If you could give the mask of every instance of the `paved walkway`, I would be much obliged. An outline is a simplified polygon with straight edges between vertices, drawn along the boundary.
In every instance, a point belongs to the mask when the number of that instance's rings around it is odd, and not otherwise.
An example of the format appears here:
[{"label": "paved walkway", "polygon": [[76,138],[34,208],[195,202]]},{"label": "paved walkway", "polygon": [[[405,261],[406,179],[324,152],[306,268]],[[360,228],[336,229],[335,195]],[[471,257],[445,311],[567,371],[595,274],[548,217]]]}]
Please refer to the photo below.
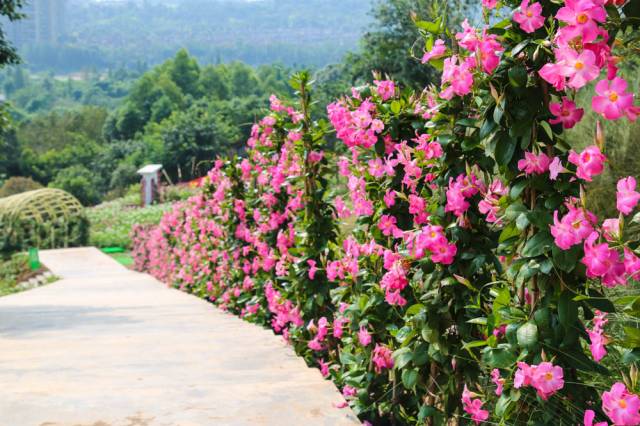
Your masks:
[{"label": "paved walkway", "polygon": [[311,369],[271,332],[222,312],[200,299],[166,287],[149,276],[129,271],[95,248],[41,251],[41,260],[62,280],[50,285],[0,299],[0,426],[195,426],[224,425],[351,425],[359,423],[351,411],[333,407],[343,399],[331,382],[323,380],[317,369]]}]

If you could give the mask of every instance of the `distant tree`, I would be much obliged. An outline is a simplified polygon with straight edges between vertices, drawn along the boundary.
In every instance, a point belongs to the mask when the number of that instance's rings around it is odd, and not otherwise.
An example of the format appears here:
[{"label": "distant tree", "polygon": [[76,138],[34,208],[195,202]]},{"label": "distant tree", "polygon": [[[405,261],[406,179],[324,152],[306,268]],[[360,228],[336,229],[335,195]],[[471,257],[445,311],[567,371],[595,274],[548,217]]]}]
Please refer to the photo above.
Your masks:
[{"label": "distant tree", "polygon": [[225,68],[221,66],[209,66],[202,69],[200,76],[200,92],[203,96],[218,99],[228,99],[230,93],[229,80],[228,75]]},{"label": "distant tree", "polygon": [[236,127],[222,115],[212,111],[205,102],[198,102],[183,112],[175,113],[168,119],[163,122],[159,130],[163,143],[165,155],[162,162],[166,169],[176,178],[189,179],[200,176],[211,167],[211,162],[219,155],[224,155],[232,149],[233,143],[239,139],[240,135]]},{"label": "distant tree", "polygon": [[61,170],[56,174],[55,178],[49,185],[49,187],[65,190],[73,195],[85,206],[89,206],[97,204],[101,199],[99,188],[100,183],[97,176],[94,173],[84,166],[77,164]]},{"label": "distant tree", "polygon": [[[4,29],[0,24],[0,67],[9,64],[16,64],[20,62],[20,58],[15,48],[8,39]],[[23,18],[25,16],[19,12],[23,6],[25,2],[22,0],[2,0],[0,3],[0,15],[5,17],[12,22]]]},{"label": "distant tree", "polygon": [[194,95],[196,95],[198,88],[198,83],[200,76],[200,68],[195,58],[192,58],[189,54],[186,49],[179,50],[169,67],[169,71],[171,78],[175,84],[182,89],[183,93]]},{"label": "distant tree", "polygon": [[351,76],[352,80],[371,80],[371,70],[387,74],[396,81],[415,88],[422,88],[431,83],[435,82],[438,74],[434,67],[420,65],[419,60],[424,50],[424,45],[414,22],[414,18],[429,21],[443,14],[443,8],[447,8],[449,19],[448,27],[453,27],[459,22],[467,9],[468,0],[376,0],[372,14],[375,22],[362,38],[359,52],[347,55],[341,71]]}]

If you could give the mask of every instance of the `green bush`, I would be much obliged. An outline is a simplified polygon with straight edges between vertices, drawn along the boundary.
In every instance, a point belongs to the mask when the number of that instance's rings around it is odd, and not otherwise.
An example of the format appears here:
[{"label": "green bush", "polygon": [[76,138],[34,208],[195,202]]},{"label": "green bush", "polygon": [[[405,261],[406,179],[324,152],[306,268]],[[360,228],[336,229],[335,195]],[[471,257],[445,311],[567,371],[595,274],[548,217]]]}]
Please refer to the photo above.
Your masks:
[{"label": "green bush", "polygon": [[100,193],[98,189],[99,182],[95,174],[83,166],[79,165],[74,165],[60,171],[49,185],[49,187],[61,189],[73,194],[84,206],[94,205],[100,201]]},{"label": "green bush", "polygon": [[12,177],[6,180],[0,189],[0,198],[6,197],[17,194],[33,190],[42,188],[43,186],[39,183],[28,177]]},{"label": "green bush", "polygon": [[90,245],[100,247],[131,247],[131,242],[130,233],[134,224],[157,224],[160,220],[163,214],[172,208],[170,204],[158,204],[143,208],[139,207],[139,194],[132,194],[122,198],[101,204],[95,207],[87,209],[87,215],[91,224],[89,240]]}]

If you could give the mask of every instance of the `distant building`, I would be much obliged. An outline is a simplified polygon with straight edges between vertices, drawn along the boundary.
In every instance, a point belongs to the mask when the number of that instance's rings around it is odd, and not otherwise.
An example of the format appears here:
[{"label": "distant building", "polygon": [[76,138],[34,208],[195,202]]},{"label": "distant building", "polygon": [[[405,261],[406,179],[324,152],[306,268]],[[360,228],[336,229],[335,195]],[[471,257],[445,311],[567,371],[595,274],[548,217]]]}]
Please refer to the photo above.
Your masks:
[{"label": "distant building", "polygon": [[34,44],[57,44],[65,33],[66,0],[28,0],[21,12],[27,16],[23,20],[7,23],[7,30],[10,40],[19,46]]}]

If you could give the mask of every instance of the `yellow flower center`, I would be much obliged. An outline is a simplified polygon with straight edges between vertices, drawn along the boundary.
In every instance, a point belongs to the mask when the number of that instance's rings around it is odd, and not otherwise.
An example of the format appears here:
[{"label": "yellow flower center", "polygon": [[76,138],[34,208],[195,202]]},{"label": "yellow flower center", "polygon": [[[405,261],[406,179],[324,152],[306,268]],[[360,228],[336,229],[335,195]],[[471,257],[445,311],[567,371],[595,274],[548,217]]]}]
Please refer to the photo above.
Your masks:
[{"label": "yellow flower center", "polygon": [[553,374],[550,372],[546,372],[544,376],[546,381],[551,381],[553,378]]},{"label": "yellow flower center", "polygon": [[620,399],[618,403],[618,404],[621,409],[625,409],[627,408],[627,404],[626,400],[622,399]]},{"label": "yellow flower center", "polygon": [[574,66],[576,70],[582,70],[584,68],[584,64],[582,62],[578,61],[577,61]]},{"label": "yellow flower center", "polygon": [[584,24],[588,22],[589,20],[589,16],[584,13],[582,13],[578,15],[576,21],[580,24]]},{"label": "yellow flower center", "polygon": [[618,94],[615,92],[611,92],[609,96],[609,100],[612,102],[616,102],[618,99]]},{"label": "yellow flower center", "polygon": [[527,10],[526,15],[529,19],[530,18],[533,16],[533,12],[529,10]]},{"label": "yellow flower center", "polygon": [[563,108],[562,111],[562,116],[566,117],[570,115],[570,111],[566,108]]}]

